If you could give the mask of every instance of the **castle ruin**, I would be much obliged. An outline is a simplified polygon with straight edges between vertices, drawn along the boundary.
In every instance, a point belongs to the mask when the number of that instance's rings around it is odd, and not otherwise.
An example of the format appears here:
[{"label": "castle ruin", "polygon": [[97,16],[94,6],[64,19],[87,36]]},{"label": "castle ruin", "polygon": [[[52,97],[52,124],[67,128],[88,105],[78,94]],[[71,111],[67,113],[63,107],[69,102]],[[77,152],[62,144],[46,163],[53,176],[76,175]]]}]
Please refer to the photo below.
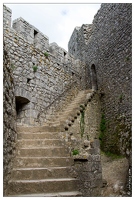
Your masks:
[{"label": "castle ruin", "polygon": [[4,37],[3,60],[3,74],[4,78],[3,87],[3,103],[4,111],[3,115],[4,125],[3,147],[4,159],[4,196],[69,196],[102,196],[101,191],[104,186],[104,182],[102,176],[102,168],[100,156],[100,150],[111,153],[124,156],[128,159],[129,165],[127,172],[127,184],[122,186],[126,192],[123,195],[131,196],[131,177],[128,173],[132,171],[132,149],[131,145],[132,137],[131,133],[132,115],[132,4],[103,4],[95,16],[92,24],[85,24],[80,27],[75,27],[68,44],[68,52],[54,43],[49,44],[49,38],[36,28],[20,17],[14,21],[11,28],[11,21],[12,11],[4,5],[3,8],[3,27]]}]

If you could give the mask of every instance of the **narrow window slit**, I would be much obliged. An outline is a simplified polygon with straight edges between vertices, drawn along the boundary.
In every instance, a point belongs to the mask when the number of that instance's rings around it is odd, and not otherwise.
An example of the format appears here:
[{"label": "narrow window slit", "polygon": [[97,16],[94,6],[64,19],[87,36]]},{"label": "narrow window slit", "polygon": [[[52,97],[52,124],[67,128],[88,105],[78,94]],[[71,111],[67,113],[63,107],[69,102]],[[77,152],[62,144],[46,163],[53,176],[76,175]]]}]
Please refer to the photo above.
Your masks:
[{"label": "narrow window slit", "polygon": [[31,79],[29,78],[27,78],[27,83],[29,83]]}]

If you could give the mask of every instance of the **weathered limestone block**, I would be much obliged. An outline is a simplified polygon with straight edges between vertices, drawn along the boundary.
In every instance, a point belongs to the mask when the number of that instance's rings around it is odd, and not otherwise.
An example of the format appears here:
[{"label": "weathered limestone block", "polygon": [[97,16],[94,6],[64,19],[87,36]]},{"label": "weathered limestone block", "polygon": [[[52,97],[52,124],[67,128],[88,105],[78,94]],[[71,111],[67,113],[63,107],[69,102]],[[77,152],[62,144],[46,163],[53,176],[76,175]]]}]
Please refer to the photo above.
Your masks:
[{"label": "weathered limestone block", "polygon": [[86,140],[84,140],[84,147],[89,147],[90,145],[90,141]]}]

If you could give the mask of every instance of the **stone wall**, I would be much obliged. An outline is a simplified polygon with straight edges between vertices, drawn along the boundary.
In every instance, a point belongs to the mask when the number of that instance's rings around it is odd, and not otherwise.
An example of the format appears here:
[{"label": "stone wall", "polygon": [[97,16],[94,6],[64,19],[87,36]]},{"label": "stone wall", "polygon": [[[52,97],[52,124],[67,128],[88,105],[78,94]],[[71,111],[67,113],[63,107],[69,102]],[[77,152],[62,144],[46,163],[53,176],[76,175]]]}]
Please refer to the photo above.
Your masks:
[{"label": "stone wall", "polygon": [[6,195],[8,180],[10,179],[10,175],[12,167],[13,158],[15,150],[16,134],[16,114],[15,105],[14,86],[13,75],[10,67],[11,63],[8,55],[8,50],[7,52],[6,48],[4,44],[3,55],[3,183],[4,183],[3,187],[4,195]]},{"label": "stone wall", "polygon": [[[73,32],[68,43],[68,52],[72,55],[73,55],[76,60],[79,59],[81,61],[85,62],[85,58],[87,53],[86,51],[86,47],[89,39],[92,33],[92,26],[93,28],[92,24],[83,24],[82,27],[76,27]],[[90,70],[87,66],[87,64],[86,64],[86,68],[85,71],[82,72],[85,73],[85,78],[86,78],[85,80],[86,88],[90,88],[91,86],[90,76],[89,73],[90,75]]]},{"label": "stone wall", "polygon": [[[101,115],[102,117],[100,126],[101,132],[99,137],[101,141],[101,149],[106,152],[111,152],[115,154],[123,154],[129,158],[130,172],[130,180],[127,181],[131,183],[131,144],[132,138],[131,134],[132,116],[132,4],[128,3],[116,4],[112,4],[102,4],[100,9],[97,13],[94,18],[92,27],[91,34],[86,44],[83,59],[85,61],[88,68],[88,72],[90,77],[90,87],[99,91],[101,103]],[[79,55],[80,58],[80,51],[83,51],[85,45],[81,45],[78,53],[71,52],[74,56]],[[78,39],[78,47],[81,43],[80,44],[79,39],[78,35],[76,39],[76,43]],[[131,189],[128,194],[131,195]],[[71,45],[69,47],[69,52],[71,51],[70,49]]]},{"label": "stone wall", "polygon": [[[75,82],[76,89],[75,96],[79,90],[86,88],[85,79],[85,63],[74,59],[74,57],[68,54],[65,50],[60,47],[55,43],[49,45],[48,37],[43,35],[40,31],[21,18],[19,18],[13,22],[13,28],[10,27],[10,24],[4,24],[4,40],[8,50],[10,57],[11,61],[11,65],[13,72],[15,83],[15,90],[17,113],[17,122],[20,124],[35,125],[39,124],[40,125],[44,124],[49,117],[53,114],[55,109],[53,104],[54,102],[56,106],[56,99],[57,101],[57,107],[60,102],[62,108],[62,95],[63,93],[68,96],[74,90],[70,89]],[[7,17],[7,9],[4,5],[4,19],[8,18]]]},{"label": "stone wall", "polygon": [[82,194],[82,196],[93,196],[98,197],[96,196],[101,196],[102,178],[101,158],[100,157],[100,143],[98,137],[99,131],[100,125],[99,127],[100,121],[100,102],[99,97],[97,93],[95,93],[94,96],[92,94],[88,94],[87,97],[90,101],[81,105],[80,104],[81,111],[74,123],[65,134],[64,132],[62,137],[63,137],[68,145],[71,153],[71,155],[74,159],[74,168],[77,173],[77,177],[79,181],[78,187]]},{"label": "stone wall", "polygon": [[71,128],[69,133],[71,134],[72,132],[71,139],[71,146],[73,147],[72,152],[73,154],[73,150],[78,149],[79,153],[79,155],[73,156],[74,158],[75,166],[76,170],[78,173],[78,177],[80,181],[79,186],[80,191],[81,191],[84,197],[89,196],[94,197],[101,196],[102,178],[102,171],[100,153],[100,143],[98,138],[100,119],[100,101],[98,96],[99,95],[95,93],[93,97],[92,97],[90,101],[81,113],[76,122]]},{"label": "stone wall", "polygon": [[68,48],[69,54],[70,52],[73,56],[74,54],[75,59],[85,60],[85,56],[86,52],[85,51],[87,42],[88,42],[90,35],[91,37],[92,31],[92,24],[84,24],[80,27],[76,27],[73,32],[68,43]]},{"label": "stone wall", "polygon": [[3,8],[3,25],[6,26],[11,26],[11,21],[12,13],[11,9],[7,7],[4,5]]},{"label": "stone wall", "polygon": [[86,57],[86,61],[90,69],[94,63],[97,79],[97,86],[101,94],[101,102],[102,112],[105,116],[106,124],[106,131],[102,139],[104,151],[110,151],[114,153],[120,153],[128,156],[131,152],[131,137],[132,97],[132,57],[132,4],[103,4],[101,8],[95,17],[93,23],[94,29],[88,45],[86,50],[88,53]]},{"label": "stone wall", "polygon": [[[88,68],[89,75],[91,88],[98,89],[101,95],[101,102],[102,112],[105,116],[106,124],[106,133],[102,139],[104,151],[111,151],[114,153],[120,153],[128,155],[131,149],[131,111],[132,109],[131,104],[132,82],[131,78],[132,68],[132,60],[131,56],[132,44],[132,4],[102,4],[101,8],[95,16],[92,26],[91,34],[87,34],[89,38],[86,45],[81,45],[79,34],[83,35],[84,34],[80,31],[83,26],[78,30],[78,35],[73,32],[73,34],[69,43],[69,51],[75,56],[79,58],[81,50],[85,54],[82,59],[85,61]],[[78,52],[71,51],[72,47],[72,37],[75,36],[74,41],[78,42],[77,46],[80,46]]]},{"label": "stone wall", "polygon": [[35,48],[38,48],[42,50],[43,51],[49,51],[49,38],[40,32],[38,29],[31,25],[26,21],[22,18],[21,17],[13,21],[13,29],[17,31],[17,33],[21,34],[23,37],[31,43],[34,44]]}]

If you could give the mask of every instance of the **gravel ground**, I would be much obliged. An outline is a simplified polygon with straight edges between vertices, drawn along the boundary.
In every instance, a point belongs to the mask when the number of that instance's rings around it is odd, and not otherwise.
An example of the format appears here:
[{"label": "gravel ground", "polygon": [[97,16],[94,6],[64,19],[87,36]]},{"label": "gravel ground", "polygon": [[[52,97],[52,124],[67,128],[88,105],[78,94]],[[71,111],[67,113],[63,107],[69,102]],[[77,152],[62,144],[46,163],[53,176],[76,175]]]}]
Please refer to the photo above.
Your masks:
[{"label": "gravel ground", "polygon": [[[107,155],[101,155],[102,171],[103,180],[104,179],[106,180],[105,183],[106,186],[103,188],[102,189],[101,196],[106,197],[120,197],[125,196],[126,192],[125,193],[124,189],[126,182],[126,177],[128,169],[128,160],[125,158],[113,159],[110,157],[105,156]],[[107,181],[107,184],[106,182]]]}]

